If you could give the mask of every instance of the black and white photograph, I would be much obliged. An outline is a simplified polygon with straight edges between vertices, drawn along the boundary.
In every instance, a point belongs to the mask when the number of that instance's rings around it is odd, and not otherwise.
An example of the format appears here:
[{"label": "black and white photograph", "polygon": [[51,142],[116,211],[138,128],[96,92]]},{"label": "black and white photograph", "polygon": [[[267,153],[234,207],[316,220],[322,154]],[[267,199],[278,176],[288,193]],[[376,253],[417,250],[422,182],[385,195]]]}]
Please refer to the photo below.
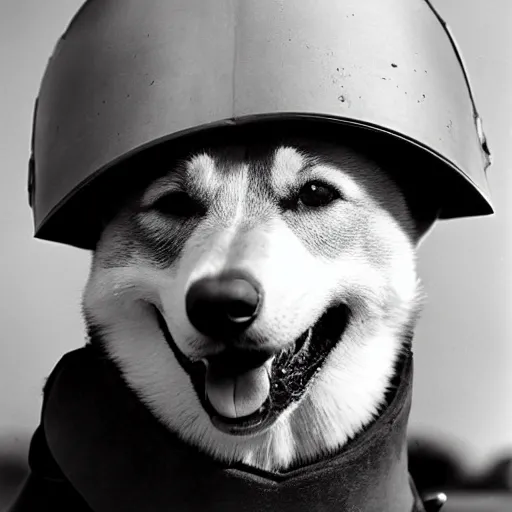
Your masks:
[{"label": "black and white photograph", "polygon": [[512,512],[512,0],[0,0],[0,327],[0,512]]}]

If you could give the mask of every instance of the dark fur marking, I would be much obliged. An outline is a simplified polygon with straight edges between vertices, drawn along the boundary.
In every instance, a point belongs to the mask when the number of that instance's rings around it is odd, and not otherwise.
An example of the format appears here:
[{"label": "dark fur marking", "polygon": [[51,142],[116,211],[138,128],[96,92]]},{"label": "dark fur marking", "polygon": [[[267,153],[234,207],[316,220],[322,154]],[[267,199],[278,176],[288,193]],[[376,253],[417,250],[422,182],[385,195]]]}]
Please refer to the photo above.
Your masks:
[{"label": "dark fur marking", "polygon": [[196,228],[201,221],[201,217],[195,216],[184,220],[182,219],[163,220],[154,223],[154,227],[149,229],[141,223],[136,221],[133,224],[133,235],[135,239],[139,244],[140,251],[147,259],[161,268],[168,268],[178,259],[185,244],[190,238]]}]

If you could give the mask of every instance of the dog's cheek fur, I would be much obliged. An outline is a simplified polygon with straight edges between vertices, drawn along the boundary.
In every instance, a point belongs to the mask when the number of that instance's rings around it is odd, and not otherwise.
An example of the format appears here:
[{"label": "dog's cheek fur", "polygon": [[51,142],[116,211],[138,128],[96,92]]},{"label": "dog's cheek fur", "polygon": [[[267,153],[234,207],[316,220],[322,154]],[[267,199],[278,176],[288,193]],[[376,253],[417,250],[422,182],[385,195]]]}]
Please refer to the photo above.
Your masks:
[{"label": "dog's cheek fur", "polygon": [[[301,406],[295,409],[290,419],[294,438],[300,441],[302,461],[312,460],[319,456],[319,452],[327,453],[342,445],[373,419],[382,404],[393,374],[394,365],[402,349],[402,341],[410,325],[414,323],[421,307],[422,297],[414,266],[414,254],[411,242],[393,222],[389,219],[378,222],[373,226],[376,243],[374,250],[387,250],[388,256],[377,266],[367,267],[359,261],[345,262],[343,273],[338,273],[338,279],[348,281],[353,294],[350,304],[352,317],[341,342],[334,349],[324,364],[323,371],[318,374]],[[380,238],[386,241],[378,244]]]}]

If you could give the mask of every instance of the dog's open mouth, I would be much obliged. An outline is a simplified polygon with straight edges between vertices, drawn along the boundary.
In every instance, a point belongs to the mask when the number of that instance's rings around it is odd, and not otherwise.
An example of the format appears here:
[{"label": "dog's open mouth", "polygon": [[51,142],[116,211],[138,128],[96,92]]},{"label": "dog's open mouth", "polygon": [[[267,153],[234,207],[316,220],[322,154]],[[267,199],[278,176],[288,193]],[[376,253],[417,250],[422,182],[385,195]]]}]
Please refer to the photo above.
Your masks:
[{"label": "dog's open mouth", "polygon": [[157,310],[158,320],[167,342],[183,368],[189,375],[196,392],[204,408],[210,416],[212,422],[218,429],[233,435],[248,435],[260,432],[272,424],[285,409],[304,395],[315,374],[319,371],[332,349],[340,341],[349,319],[349,310],[344,304],[329,309],[313,326],[308,329],[293,343],[280,353],[272,354],[263,350],[228,349],[201,362],[192,362],[178,349],[160,312]]}]

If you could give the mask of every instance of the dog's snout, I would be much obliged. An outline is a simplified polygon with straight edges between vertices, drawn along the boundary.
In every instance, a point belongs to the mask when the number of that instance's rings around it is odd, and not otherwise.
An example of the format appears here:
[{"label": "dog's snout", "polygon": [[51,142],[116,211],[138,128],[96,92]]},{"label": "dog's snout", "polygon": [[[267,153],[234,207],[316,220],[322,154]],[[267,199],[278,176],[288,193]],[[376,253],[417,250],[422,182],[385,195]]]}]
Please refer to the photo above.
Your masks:
[{"label": "dog's snout", "polygon": [[249,327],[255,319],[261,306],[262,298],[261,287],[252,277],[245,274],[233,272],[219,276],[203,278],[194,283],[189,289],[186,295],[186,310],[189,320],[196,329],[205,335],[215,338],[222,338],[226,340],[241,333]]}]

